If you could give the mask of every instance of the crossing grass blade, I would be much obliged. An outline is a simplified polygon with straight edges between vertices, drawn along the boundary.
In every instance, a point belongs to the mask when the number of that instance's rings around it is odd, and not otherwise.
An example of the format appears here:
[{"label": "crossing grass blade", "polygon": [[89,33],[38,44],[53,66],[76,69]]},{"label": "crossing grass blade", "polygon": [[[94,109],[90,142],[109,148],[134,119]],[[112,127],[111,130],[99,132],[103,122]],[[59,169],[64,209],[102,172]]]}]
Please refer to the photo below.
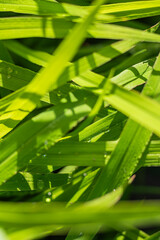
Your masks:
[{"label": "crossing grass blade", "polygon": [[[71,22],[67,21],[63,19],[52,18],[42,17],[10,17],[6,18],[0,18],[0,40],[24,38],[36,37],[53,38],[51,39],[60,38],[64,38],[68,34],[75,24]],[[138,29],[134,29],[123,26],[114,25],[114,24],[95,23],[86,29],[87,38],[108,39],[113,39],[117,40],[123,39],[127,39],[139,41],[156,42],[160,42],[160,38],[159,34],[152,33],[143,31]],[[14,32],[13,30],[14,27]]]},{"label": "crossing grass blade", "polygon": [[[19,91],[15,92],[9,96],[0,100],[1,105],[0,110],[2,114],[11,102],[17,97],[19,93],[23,91],[23,87],[27,85],[35,76],[35,72],[28,70],[6,62],[1,60],[1,65],[2,69],[0,72],[0,85],[5,88],[11,90],[15,90],[19,89]],[[112,82],[119,85],[123,85],[126,89],[130,89],[134,88],[139,85],[144,84],[150,73],[151,73],[154,61],[153,59],[140,63],[124,71],[116,76],[112,78]],[[72,91],[72,92],[76,97],[78,99],[85,98],[86,89],[79,88],[73,85],[66,85],[63,87],[55,90],[50,93],[46,93],[41,99],[43,101],[48,103],[55,104],[59,103],[62,99],[66,99],[65,102],[70,97],[72,102],[71,96],[69,97],[68,92]],[[104,79],[101,75],[88,71],[80,76],[73,78],[75,82],[79,83],[83,86],[88,87],[101,85]],[[66,75],[64,73],[63,80]],[[94,98],[93,94],[89,94]],[[72,74],[72,68],[71,71]]]},{"label": "crossing grass blade", "polygon": [[[43,239],[50,237],[56,239],[59,233],[63,239],[70,240],[91,240],[95,238],[132,240],[155,239],[159,237],[158,227],[160,223],[159,201],[148,201],[143,199],[159,197],[159,188],[151,185],[158,182],[158,169],[148,167],[160,167],[160,106],[159,102],[160,90],[159,82],[160,50],[159,44],[160,40],[158,18],[160,7],[160,0],[130,0],[126,1],[112,0],[96,0],[91,5],[90,0],[83,1],[79,0],[0,0],[0,143],[0,239],[16,240]],[[140,201],[132,201],[131,198],[138,198]],[[131,183],[136,177],[136,184]],[[94,236],[100,231],[100,235]]]},{"label": "crossing grass blade", "polygon": [[130,240],[134,240],[136,237],[138,240],[142,240],[147,238],[148,236],[149,235],[144,232],[135,228],[133,228],[133,229],[125,231],[119,234],[117,234],[117,236],[113,239],[116,240],[125,240],[129,239]]},{"label": "crossing grass blade", "polygon": [[158,238],[159,238],[160,234],[159,230],[158,232],[155,233],[150,236],[147,237],[146,240],[154,240]]},{"label": "crossing grass blade", "polygon": [[[0,159],[0,173],[1,171],[0,179],[0,183],[4,182],[12,176],[19,170],[23,169],[28,163],[30,159],[36,156],[36,154],[45,155],[45,149],[50,147],[56,143],[59,139],[77,124],[79,120],[83,119],[91,110],[91,106],[84,103],[80,104],[75,103],[71,104],[64,104],[60,107],[61,106],[54,107],[47,111],[41,113],[18,128],[1,142],[0,143],[0,148],[2,149]],[[32,129],[33,127],[34,131],[28,131],[28,129]],[[18,139],[15,142],[14,139]],[[10,147],[8,150],[8,145]]]},{"label": "crossing grass blade", "polygon": [[[100,195],[113,190],[126,181],[133,173],[138,163],[138,160],[141,156],[145,149],[145,148],[149,141],[152,134],[149,130],[142,127],[138,124],[133,121],[129,119],[121,135],[121,138],[112,154],[108,164],[102,171],[98,180],[96,186],[91,194],[91,198],[95,198],[98,194]],[[153,68],[151,76],[144,88],[143,93],[153,98],[159,95],[159,78],[155,73],[159,65],[160,55],[159,55]],[[127,160],[130,159],[130,161]],[[114,171],[115,168],[115,173]]]},{"label": "crossing grass blade", "polygon": [[[39,75],[34,78],[19,95],[7,108],[4,113],[0,118],[1,123],[0,128],[0,133],[1,131],[0,137],[2,137],[10,131],[25,117],[34,109],[43,95],[51,89],[55,89],[63,83],[58,81],[59,76],[63,73],[68,61],[70,61],[75,54],[85,37],[86,32],[88,27],[92,21],[97,11],[100,6],[100,4],[96,5],[88,16],[82,23],[78,24],[72,32],[60,45],[56,51],[54,55],[50,60],[46,68],[41,70]],[[76,42],[75,39],[78,33],[81,33]],[[43,83],[45,78],[45,84]],[[49,77],[52,76],[52,78]]]},{"label": "crossing grass blade", "polygon": [[[0,3],[0,11],[9,11],[19,13],[39,15],[50,15],[48,16],[59,14],[65,14],[71,16],[76,16],[83,17],[86,13],[88,9],[88,7],[82,7],[64,3],[60,4],[58,2],[54,1],[44,1],[46,0],[35,1],[31,0],[27,1],[17,1],[13,0],[11,1],[7,1],[1,0]],[[100,8],[99,12],[96,18],[99,20],[102,20],[108,22],[125,21],[133,19],[141,18],[158,15],[159,13],[160,4],[158,0],[153,0],[155,1],[139,1],[139,5],[136,1],[127,2],[116,4],[104,5],[104,6]]]},{"label": "crossing grass blade", "polygon": [[[89,142],[81,142],[81,143],[63,141],[58,143],[53,147],[52,147],[47,151],[45,152],[45,156],[38,156],[32,160],[31,160],[29,164],[46,166],[46,165],[61,166],[59,167],[72,165],[75,166],[94,166],[103,167],[107,164],[110,157],[112,153],[117,145],[118,141],[114,141],[102,142],[102,141],[87,143]],[[160,145],[158,140],[152,140],[148,146],[147,145],[146,151],[139,164],[141,166],[139,167],[148,166],[158,166],[160,165],[159,161],[160,155]],[[72,149],[69,147],[72,145]]]},{"label": "crossing grass blade", "polygon": [[[138,163],[138,161],[145,149],[150,139],[152,134],[149,130],[144,128],[137,123],[129,119],[121,135],[120,140],[112,153],[107,165],[101,170],[94,185],[94,187],[89,194],[88,199],[93,199],[112,191],[117,188],[131,177]],[[160,59],[160,55],[159,55],[153,68],[152,74],[145,87],[143,93],[153,98],[159,95],[159,78],[155,74],[157,67],[158,69]],[[99,229],[99,227],[94,231],[93,237],[95,233],[96,234]]]}]

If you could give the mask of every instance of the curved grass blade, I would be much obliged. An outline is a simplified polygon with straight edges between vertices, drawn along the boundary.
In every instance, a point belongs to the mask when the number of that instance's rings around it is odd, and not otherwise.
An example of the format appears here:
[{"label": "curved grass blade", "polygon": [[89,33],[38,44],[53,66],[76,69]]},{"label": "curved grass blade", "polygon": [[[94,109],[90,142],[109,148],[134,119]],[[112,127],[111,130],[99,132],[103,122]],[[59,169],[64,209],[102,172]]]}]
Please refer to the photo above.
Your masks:
[{"label": "curved grass blade", "polygon": [[[2,137],[12,130],[18,123],[34,109],[43,95],[47,92],[52,89],[56,89],[58,87],[63,84],[57,79],[63,72],[67,65],[67,62],[70,61],[75,54],[85,37],[86,32],[95,15],[97,11],[100,6],[101,2],[99,2],[92,10],[82,23],[78,24],[71,33],[68,35],[55,52],[54,56],[50,59],[48,64],[46,68],[41,70],[39,75],[38,75],[32,80],[12,103],[7,108],[4,113],[0,118],[1,123],[0,126],[0,137]],[[76,38],[77,34],[79,34],[79,38]],[[45,78],[45,84],[43,83]]]},{"label": "curved grass blade", "polygon": [[[113,224],[120,227],[131,227],[132,225],[141,226],[148,226],[152,219],[152,226],[156,226],[159,225],[160,219],[160,214],[159,209],[160,205],[159,201],[147,201],[144,203],[136,201],[130,202],[122,202],[111,208],[108,208],[107,205],[108,196],[105,198],[99,199],[95,202],[86,203],[78,206],[67,208],[62,204],[54,203],[54,205],[38,203],[33,206],[33,203],[8,203],[0,202],[0,208],[1,212],[0,219],[0,224],[9,224],[13,225],[19,224],[19,226],[38,226],[42,225],[45,226],[54,224],[59,225],[75,225],[86,224],[97,223],[97,224],[101,223],[106,225],[110,227]],[[111,197],[109,197],[109,206],[110,202]]]},{"label": "curved grass blade", "polygon": [[[152,134],[149,130],[144,128],[137,123],[131,120],[128,120],[127,124],[122,132],[120,140],[112,153],[108,163],[101,171],[99,175],[96,180],[95,185],[94,183],[93,188],[89,194],[88,199],[93,199],[103,195],[107,192],[111,192],[122,184],[124,184],[132,175],[138,163],[138,161],[146,147],[149,141]],[[155,75],[155,69],[159,68],[160,54],[153,68],[152,74],[143,91],[143,93],[150,96],[155,97],[157,96],[157,90],[159,94],[159,76]],[[100,228],[96,228],[93,235],[95,235]],[[113,94],[117,95],[113,88]],[[135,114],[137,112],[132,112]],[[120,104],[120,102],[117,103]]]},{"label": "curved grass blade", "polygon": [[[0,84],[1,86],[11,90],[17,90],[17,88],[24,86],[32,80],[35,75],[35,73],[31,71],[17,66],[3,61],[1,61],[0,66],[1,64],[0,75]],[[125,88],[130,90],[138,85],[144,84],[150,73],[151,73],[154,60],[149,60],[144,62],[137,64],[130,68],[124,71],[113,78],[112,77],[112,82],[113,82],[119,85],[123,85]],[[73,85],[65,85],[62,87],[57,89],[50,93],[46,93],[41,99],[42,101],[54,104],[58,104],[62,100],[68,101],[72,101],[72,96],[68,94],[71,91],[75,98],[73,97],[74,102],[76,97],[78,99],[85,98],[87,94],[89,100],[89,92],[84,89],[77,87]],[[76,83],[83,85],[81,86],[89,87],[92,85],[95,87],[102,84],[104,78],[100,75],[89,71],[79,77],[73,78]],[[23,87],[17,91],[0,100],[1,105],[0,110],[1,115],[16,96],[17,97],[19,93],[23,91]],[[90,94],[93,99],[94,95]],[[62,78],[66,79],[64,77],[66,74]]]},{"label": "curved grass blade", "polygon": [[[58,14],[58,16],[61,14],[65,14],[71,16],[77,16],[82,17],[88,12],[88,7],[82,7],[69,4],[62,3],[60,4],[55,1],[48,1],[42,0],[38,1],[28,0],[23,1],[11,0],[13,1],[6,0],[8,1],[0,0],[0,11],[10,11],[18,13],[30,14],[41,15],[53,15]],[[116,4],[104,5],[100,8],[99,12],[96,18],[98,20],[102,20],[108,22],[125,21],[133,19],[142,18],[146,17],[159,15],[160,4],[158,0],[152,1],[139,1],[139,3],[133,1],[133,2],[120,3]]]},{"label": "curved grass blade", "polygon": [[[0,18],[0,40],[24,38],[34,37],[55,38],[64,38],[71,30],[75,24],[64,19],[60,19],[43,17],[10,17],[6,18]],[[90,38],[109,39],[116,39],[114,40],[126,39],[138,41],[156,42],[160,42],[160,38],[159,34],[149,32],[145,32],[141,30],[129,28],[129,27],[120,26],[112,24],[95,23],[87,27],[86,31],[87,35],[86,37]]]},{"label": "curved grass blade", "polygon": [[[95,198],[98,194],[100,195],[110,191],[122,184],[132,175],[138,163],[138,160],[142,155],[150,139],[152,132],[144,128],[137,123],[133,122],[133,121],[129,119],[121,135],[121,138],[112,154],[108,164],[102,171],[96,184],[94,189],[91,194],[91,198]],[[144,94],[153,98],[157,96],[160,92],[159,83],[159,75],[154,73],[159,70],[160,54],[156,61],[150,78],[144,88],[143,93]],[[156,126],[157,129],[157,125]]]},{"label": "curved grass blade", "polygon": [[141,240],[146,239],[148,236],[149,235],[144,232],[135,228],[130,230],[124,231],[116,236],[114,239],[115,240],[136,240],[134,239]]},{"label": "curved grass blade", "polygon": [[146,240],[155,240],[159,238],[160,236],[160,231],[157,232],[146,238]]},{"label": "curved grass blade", "polygon": [[6,12],[12,11],[12,12],[29,14],[44,15],[53,15],[57,13],[65,13],[65,11],[63,8],[63,6],[56,1],[54,0],[52,1],[40,0],[41,1],[35,0],[36,1],[32,0],[12,0],[8,1],[4,0],[1,0],[0,3],[0,11],[3,12],[3,11]]},{"label": "curved grass blade", "polygon": [[[0,183],[3,183],[17,172],[27,166],[29,160],[36,156],[36,154],[45,154],[45,149],[50,147],[53,145],[63,136],[71,129],[90,112],[91,108],[89,105],[81,103],[72,103],[70,104],[64,104],[56,106],[45,112],[43,112],[33,118],[20,126],[14,131],[5,138],[0,144],[1,153],[0,158]],[[32,131],[28,131],[28,129],[32,129]]]}]

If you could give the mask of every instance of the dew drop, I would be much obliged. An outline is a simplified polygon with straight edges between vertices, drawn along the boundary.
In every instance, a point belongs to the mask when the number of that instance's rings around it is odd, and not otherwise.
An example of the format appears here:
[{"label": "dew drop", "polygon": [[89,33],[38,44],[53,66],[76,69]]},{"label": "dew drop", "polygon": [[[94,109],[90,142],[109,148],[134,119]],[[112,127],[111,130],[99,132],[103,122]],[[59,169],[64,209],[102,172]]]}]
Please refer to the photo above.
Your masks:
[{"label": "dew drop", "polygon": [[8,73],[7,78],[10,79],[11,77],[10,73],[9,75]]},{"label": "dew drop", "polygon": [[57,93],[58,98],[59,97],[61,97],[61,92],[59,90]]},{"label": "dew drop", "polygon": [[36,154],[37,158],[38,157],[41,155],[38,151]]},{"label": "dew drop", "polygon": [[56,197],[55,195],[52,195],[52,196],[53,201]]},{"label": "dew drop", "polygon": [[48,155],[45,154],[43,154],[43,158],[44,158]]},{"label": "dew drop", "polygon": [[50,196],[53,194],[50,192],[48,192],[47,195]]},{"label": "dew drop", "polygon": [[70,174],[68,177],[68,183],[71,183],[72,179],[72,176]]},{"label": "dew drop", "polygon": [[48,203],[51,202],[51,198],[46,198],[45,201],[46,202]]},{"label": "dew drop", "polygon": [[9,67],[8,69],[8,73],[12,73],[13,71],[13,69]]},{"label": "dew drop", "polygon": [[87,173],[83,173],[84,178],[86,175],[87,177]]},{"label": "dew drop", "polygon": [[124,174],[126,174],[126,169],[124,167],[123,172],[124,170]]},{"label": "dew drop", "polygon": [[44,188],[44,182],[41,180],[40,179],[37,183],[38,190],[39,188],[40,190]]}]

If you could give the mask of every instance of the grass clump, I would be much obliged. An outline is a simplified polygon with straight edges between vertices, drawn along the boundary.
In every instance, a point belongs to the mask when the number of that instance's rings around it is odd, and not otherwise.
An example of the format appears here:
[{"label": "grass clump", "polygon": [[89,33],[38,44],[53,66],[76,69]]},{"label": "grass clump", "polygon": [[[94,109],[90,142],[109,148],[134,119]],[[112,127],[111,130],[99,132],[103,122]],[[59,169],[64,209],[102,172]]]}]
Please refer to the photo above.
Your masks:
[{"label": "grass clump", "polygon": [[157,186],[160,162],[160,54],[159,14],[160,0],[140,1],[110,1],[100,0],[94,1],[16,0],[0,0],[0,143],[0,239],[5,240],[53,239],[82,240],[101,239],[128,240],[159,239],[160,212],[159,187]]}]

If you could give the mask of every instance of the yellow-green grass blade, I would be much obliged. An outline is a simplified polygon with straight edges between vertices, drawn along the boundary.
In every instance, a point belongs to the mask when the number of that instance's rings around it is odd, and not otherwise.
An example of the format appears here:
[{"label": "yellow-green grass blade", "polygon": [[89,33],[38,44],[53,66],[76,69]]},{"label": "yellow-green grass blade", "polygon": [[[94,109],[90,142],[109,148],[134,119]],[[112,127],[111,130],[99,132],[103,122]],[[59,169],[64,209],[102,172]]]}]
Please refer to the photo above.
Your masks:
[{"label": "yellow-green grass blade", "polygon": [[[86,226],[86,224],[96,223],[97,224],[102,223],[110,227],[113,223],[116,226],[122,227],[126,226],[131,227],[132,225],[141,226],[148,226],[152,219],[152,226],[156,226],[159,225],[160,219],[160,214],[159,209],[160,205],[159,201],[146,201],[145,203],[140,201],[122,202],[111,208],[107,208],[107,203],[108,197],[106,195],[106,200],[102,198],[103,199],[98,199],[95,203],[93,202],[82,204],[68,208],[67,208],[62,204],[54,203],[54,205],[50,204],[46,205],[47,204],[38,203],[33,206],[33,203],[10,203],[0,202],[0,208],[1,212],[0,219],[1,224],[7,224],[14,225],[19,224],[19,226],[36,226],[41,225],[45,226],[54,224],[59,225],[72,225],[76,226],[82,224]],[[111,197],[109,197],[109,204],[110,206]],[[113,193],[111,198],[115,197]],[[117,192],[119,193],[119,189]],[[92,231],[94,230],[92,227]]]},{"label": "yellow-green grass blade", "polygon": [[[43,17],[28,17],[22,16],[24,17],[16,17],[0,18],[0,39],[3,40],[7,39],[24,38],[35,37],[56,38],[64,38],[71,30],[75,24],[64,19],[60,19]],[[120,26],[112,24],[94,23],[86,29],[87,35],[86,37],[90,38],[109,39],[127,39],[140,41],[155,42],[160,42],[160,38],[159,34],[152,33],[141,31],[143,30],[133,29],[128,27]],[[80,39],[80,35],[79,37],[78,39]]]},{"label": "yellow-green grass blade", "polygon": [[63,8],[61,4],[60,4],[56,1],[55,0],[51,1],[42,0],[38,1],[28,0],[12,0],[8,1],[4,0],[1,0],[0,3],[0,11],[3,12],[7,12],[12,11],[12,12],[29,14],[44,15],[51,15],[57,13],[65,13],[65,9],[64,11]]},{"label": "yellow-green grass blade", "polygon": [[[0,11],[10,11],[18,13],[30,14],[39,15],[56,15],[60,16],[60,14],[72,16],[78,16],[83,17],[87,12],[89,7],[82,7],[69,4],[62,3],[60,4],[55,1],[47,1],[43,0],[37,1],[29,0],[21,1],[11,0],[13,1],[6,0],[8,1],[0,0]],[[153,1],[139,1],[138,5],[135,1],[123,3],[104,5],[100,8],[99,12],[96,18],[98,20],[102,20],[108,22],[125,21],[133,19],[142,18],[146,17],[159,15],[160,4],[159,0],[155,0]]]},{"label": "yellow-green grass blade", "polygon": [[134,229],[127,230],[122,232],[123,233],[117,234],[117,236],[113,239],[116,240],[136,240],[134,239],[141,240],[146,239],[149,235],[146,233],[136,228],[132,228]]},{"label": "yellow-green grass blade", "polygon": [[[54,56],[50,59],[48,64],[46,68],[41,70],[39,75],[34,78],[31,83],[26,86],[25,88],[13,102],[7,108],[4,113],[0,118],[1,123],[0,126],[0,133],[1,131],[0,137],[2,137],[10,131],[26,116],[34,109],[43,95],[51,89],[55,89],[62,84],[58,79],[63,72],[67,65],[67,62],[70,61],[77,51],[79,47],[83,41],[88,27],[92,21],[100,5],[100,4],[96,5],[83,22],[77,25],[72,32],[68,35],[55,52]],[[76,38],[77,34],[79,34],[79,38]],[[45,78],[45,83],[44,81]]]},{"label": "yellow-green grass blade", "polygon": [[[71,103],[63,104],[53,107],[47,111],[42,112],[17,128],[3,140],[0,144],[1,151],[0,160],[0,183],[3,183],[17,172],[27,166],[29,160],[36,156],[36,154],[44,154],[45,150],[53,145],[61,138],[71,129],[77,125],[78,121],[83,119],[91,110],[91,106],[84,103]],[[32,129],[32,131],[28,131],[28,129]]]},{"label": "yellow-green grass blade", "polygon": [[[107,165],[102,171],[97,181],[94,189],[93,189],[90,197],[93,198],[106,192],[111,191],[115,188],[124,183],[133,173],[138,163],[138,160],[142,155],[150,139],[152,132],[144,128],[137,123],[129,119],[121,135],[121,138],[111,156]],[[157,94],[158,96],[160,91],[159,88],[159,76],[156,74],[159,68],[160,54],[156,61],[151,75],[142,93],[157,99]]]},{"label": "yellow-green grass blade", "polygon": [[8,233],[8,234],[10,240],[15,240],[19,239],[24,240],[28,240],[28,238],[33,239],[35,239],[39,237],[43,237],[47,236],[51,234],[55,231],[59,229],[60,227],[58,228],[57,226],[51,225],[53,226],[45,226],[25,228],[14,229],[12,232]]},{"label": "yellow-green grass blade", "polygon": [[[159,110],[160,106],[156,101],[144,96],[140,95],[134,91],[130,92],[120,87],[113,84],[113,86],[111,83],[112,88],[110,93],[105,96],[105,100],[121,112],[148,129],[153,132],[159,136],[160,136],[159,123]],[[149,114],[148,110],[148,106],[149,107],[151,111]],[[146,122],[143,121],[143,119],[146,119]]]},{"label": "yellow-green grass blade", "polygon": [[[131,177],[135,170],[138,163],[139,158],[141,157],[144,150],[149,141],[152,134],[149,130],[144,128],[141,125],[129,119],[122,133],[120,139],[116,147],[112,153],[108,163],[101,171],[94,184],[89,194],[88,199],[93,199],[103,195],[107,192],[111,192],[122,184],[123,184]],[[154,97],[158,94],[155,93],[159,90],[159,78],[155,75],[155,71],[159,64],[160,58],[159,56],[153,68],[152,74],[146,85],[143,92],[147,95]],[[111,91],[116,95],[115,89],[111,87],[112,85],[110,83]],[[99,229],[98,227],[94,232],[95,235]],[[121,102],[116,102],[119,104]],[[135,114],[137,112],[132,112]]]},{"label": "yellow-green grass blade", "polygon": [[[129,21],[127,20],[142,18],[151,16],[158,15],[158,14],[160,7],[160,1],[158,0],[155,0],[151,1],[138,1],[138,3],[137,5],[137,1],[133,1],[120,3],[107,5],[102,6],[99,12],[99,13],[103,15],[99,16],[98,14],[97,18],[104,20],[105,20],[105,18],[103,14],[106,14],[106,21],[112,22],[121,21]],[[110,15],[110,20],[109,18]],[[107,18],[108,16],[108,20]]]},{"label": "yellow-green grass blade", "polygon": [[[0,66],[1,64],[0,73],[0,86],[1,86],[7,89],[15,91],[15,90],[20,89],[4,98],[0,100],[1,105],[0,110],[1,114],[3,113],[9,104],[13,101],[15,97],[17,97],[19,93],[23,91],[23,87],[32,80],[35,75],[35,72],[17,66],[3,61],[1,61]],[[119,85],[123,85],[125,88],[130,90],[138,85],[144,84],[146,79],[148,78],[152,70],[152,66],[155,60],[149,60],[144,62],[137,64],[112,78],[112,82],[113,82]],[[41,100],[48,103],[57,104],[62,101],[64,102],[71,101],[77,99],[81,99],[81,98],[85,99],[87,93],[88,98],[89,100],[89,92],[88,92],[81,88],[77,87],[73,85],[64,85],[64,86],[44,95]],[[102,84],[104,77],[98,74],[89,71],[79,77],[73,78],[75,82],[81,84],[82,86],[89,87],[93,86],[97,87]],[[90,94],[93,99],[93,94]],[[71,90],[72,94],[69,94]],[[66,74],[62,78],[64,78]],[[72,74],[72,69],[71,72]]]},{"label": "yellow-green grass blade", "polygon": [[1,228],[0,229],[0,236],[1,240],[9,240],[7,235],[5,231]]},{"label": "yellow-green grass blade", "polygon": [[[97,52],[95,52],[80,59],[79,59],[72,64],[69,64],[69,65],[64,72],[60,77],[60,81],[65,81],[65,78],[69,80],[73,79],[79,84],[86,86],[85,83],[85,77],[86,79],[87,80],[92,79],[90,85],[93,86],[99,86],[103,78],[98,77],[98,75],[95,75],[89,71],[87,70],[91,70],[105,63],[110,61],[114,58],[124,53],[132,48],[137,42],[136,40],[125,40],[123,41],[118,42],[108,45]],[[4,41],[4,44],[12,51],[28,60],[33,61],[33,62],[42,66],[46,66],[47,62],[47,60],[52,55],[49,55],[44,52],[38,52],[27,48],[21,44],[17,42],[12,40],[7,40],[9,41]],[[159,23],[149,29],[148,31],[154,32],[158,29]],[[80,78],[77,76],[81,75],[81,77]]]}]

